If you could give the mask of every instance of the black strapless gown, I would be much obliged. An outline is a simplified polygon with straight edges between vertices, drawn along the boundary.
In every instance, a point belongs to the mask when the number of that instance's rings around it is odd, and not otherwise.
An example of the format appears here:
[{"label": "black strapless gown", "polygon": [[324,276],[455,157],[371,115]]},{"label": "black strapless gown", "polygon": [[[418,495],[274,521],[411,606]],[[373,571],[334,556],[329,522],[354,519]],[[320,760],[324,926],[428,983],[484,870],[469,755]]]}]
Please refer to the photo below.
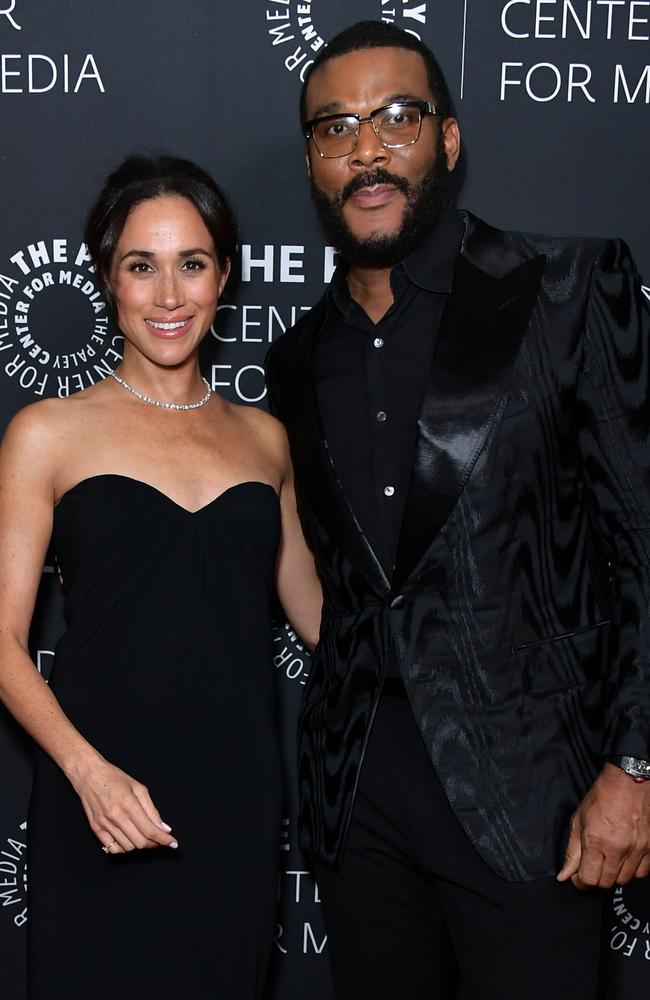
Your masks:
[{"label": "black strapless gown", "polygon": [[28,967],[30,1000],[199,1000],[252,1000],[260,995],[273,935],[281,804],[280,758],[276,734],[271,645],[271,603],[280,525],[278,498],[271,486],[253,481],[234,486],[197,512],[192,514],[146,483],[116,475],[102,475],[84,480],[65,494],[55,510],[54,546],[64,579],[66,632],[58,644],[50,685],[74,725],[110,761],[148,786],[153,800],[180,843],[177,850],[161,848],[114,856],[104,854],[68,781],[48,756],[37,750],[29,823],[29,904]]}]

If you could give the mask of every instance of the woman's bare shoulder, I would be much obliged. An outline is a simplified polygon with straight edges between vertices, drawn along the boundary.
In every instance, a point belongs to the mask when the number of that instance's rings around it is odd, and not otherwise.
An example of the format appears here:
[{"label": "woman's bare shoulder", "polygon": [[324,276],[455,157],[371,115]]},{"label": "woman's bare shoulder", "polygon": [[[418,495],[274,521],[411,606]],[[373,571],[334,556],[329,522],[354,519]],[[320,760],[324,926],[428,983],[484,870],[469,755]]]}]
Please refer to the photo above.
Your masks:
[{"label": "woman's bare shoulder", "polygon": [[283,425],[279,420],[261,408],[249,405],[243,405],[228,403],[228,407],[234,418],[241,420],[248,428],[252,432],[264,438],[267,442],[283,449],[286,444],[286,433]]},{"label": "woman's bare shoulder", "polygon": [[95,386],[68,397],[60,398],[52,397],[36,401],[23,407],[12,417],[3,435],[3,448],[18,449],[24,452],[35,452],[40,454],[66,439],[87,420],[89,413],[98,403],[98,394],[94,391],[99,387]]}]

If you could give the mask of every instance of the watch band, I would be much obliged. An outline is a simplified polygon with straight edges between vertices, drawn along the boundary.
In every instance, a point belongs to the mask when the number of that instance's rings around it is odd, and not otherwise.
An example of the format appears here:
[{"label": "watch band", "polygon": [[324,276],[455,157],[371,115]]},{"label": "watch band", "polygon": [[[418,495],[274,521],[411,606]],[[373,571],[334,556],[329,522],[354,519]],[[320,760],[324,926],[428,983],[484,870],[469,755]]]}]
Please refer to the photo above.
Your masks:
[{"label": "watch band", "polygon": [[619,756],[608,756],[607,760],[619,768],[639,782],[650,780],[650,761],[625,755]]}]

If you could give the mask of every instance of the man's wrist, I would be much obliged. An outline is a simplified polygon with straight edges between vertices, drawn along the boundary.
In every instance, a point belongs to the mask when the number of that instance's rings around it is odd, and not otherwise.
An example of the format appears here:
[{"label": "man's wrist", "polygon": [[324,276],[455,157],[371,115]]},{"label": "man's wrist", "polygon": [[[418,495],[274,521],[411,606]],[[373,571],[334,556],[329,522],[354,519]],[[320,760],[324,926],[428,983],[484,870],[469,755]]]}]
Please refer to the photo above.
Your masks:
[{"label": "man's wrist", "polygon": [[650,761],[626,755],[610,755],[606,757],[606,761],[614,765],[627,774],[635,781],[640,783],[650,781]]}]

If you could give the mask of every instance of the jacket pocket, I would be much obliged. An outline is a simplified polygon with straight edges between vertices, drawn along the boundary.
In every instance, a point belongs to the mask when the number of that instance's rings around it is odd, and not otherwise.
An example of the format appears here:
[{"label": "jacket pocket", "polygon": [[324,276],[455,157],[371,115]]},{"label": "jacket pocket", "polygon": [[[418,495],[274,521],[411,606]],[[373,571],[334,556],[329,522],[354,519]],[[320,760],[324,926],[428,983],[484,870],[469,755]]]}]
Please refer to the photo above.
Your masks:
[{"label": "jacket pocket", "polygon": [[544,696],[580,685],[602,681],[609,662],[608,650],[609,642],[609,620],[602,620],[594,624],[581,627],[572,631],[519,644],[514,649],[515,656],[520,660],[526,694],[533,697]]},{"label": "jacket pocket", "polygon": [[608,619],[604,619],[596,623],[583,626],[567,632],[558,634],[550,637],[543,637],[523,642],[513,644],[513,653],[517,653],[524,650],[581,636],[605,627],[612,623]]}]

